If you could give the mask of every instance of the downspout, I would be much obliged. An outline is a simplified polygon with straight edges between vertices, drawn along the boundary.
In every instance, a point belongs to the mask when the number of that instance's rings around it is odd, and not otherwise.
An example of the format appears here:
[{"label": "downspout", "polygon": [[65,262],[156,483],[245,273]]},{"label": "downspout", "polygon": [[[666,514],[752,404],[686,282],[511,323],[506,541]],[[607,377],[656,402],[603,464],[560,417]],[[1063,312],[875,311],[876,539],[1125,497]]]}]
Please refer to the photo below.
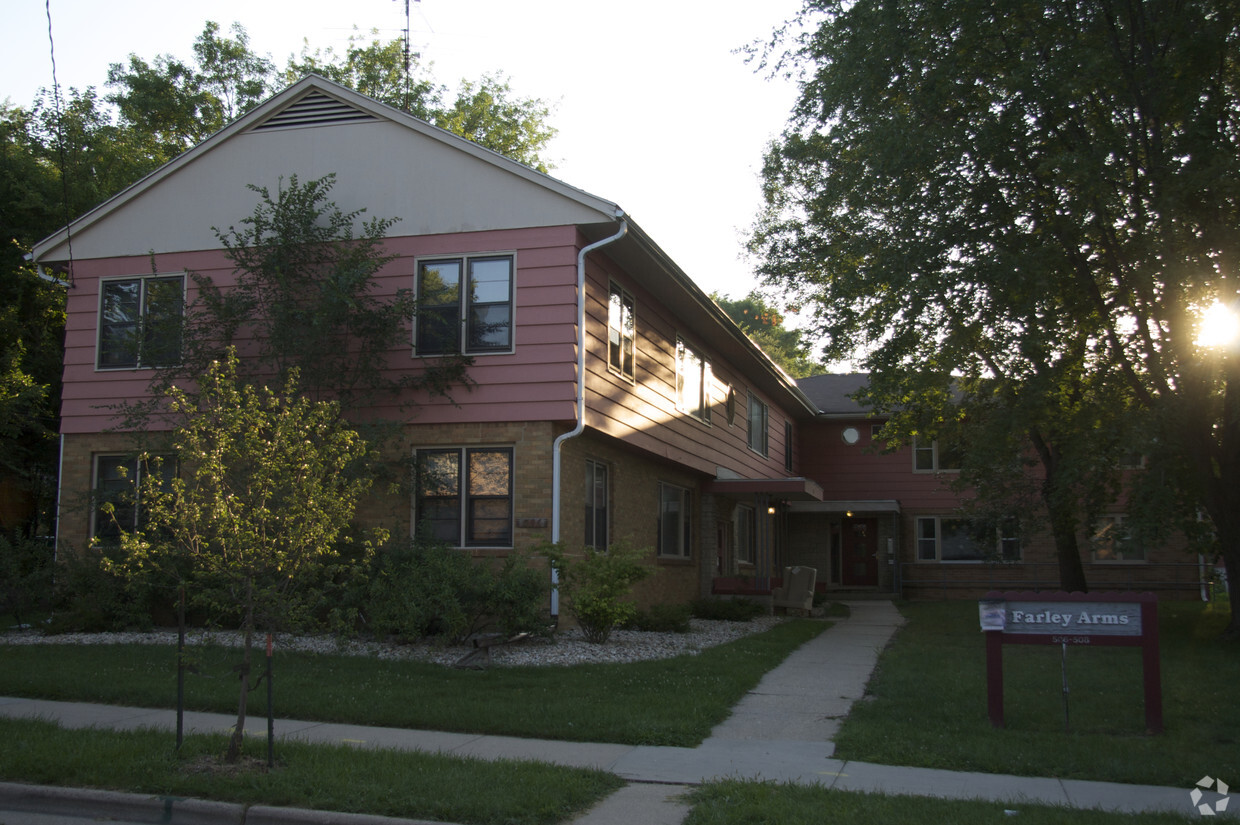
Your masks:
[{"label": "downspout", "polygon": [[[586,337],[585,324],[586,282],[585,261],[586,255],[594,250],[617,241],[626,235],[629,226],[621,210],[617,210],[616,216],[620,221],[620,229],[613,235],[590,244],[579,250],[577,261],[577,364],[576,421],[573,429],[557,437],[553,443],[552,515],[551,540],[555,544],[561,540],[561,503],[562,447],[565,442],[580,435],[584,431],[585,407],[585,349]],[[559,609],[558,588],[558,572],[552,569],[551,613],[554,620],[558,620]]]}]

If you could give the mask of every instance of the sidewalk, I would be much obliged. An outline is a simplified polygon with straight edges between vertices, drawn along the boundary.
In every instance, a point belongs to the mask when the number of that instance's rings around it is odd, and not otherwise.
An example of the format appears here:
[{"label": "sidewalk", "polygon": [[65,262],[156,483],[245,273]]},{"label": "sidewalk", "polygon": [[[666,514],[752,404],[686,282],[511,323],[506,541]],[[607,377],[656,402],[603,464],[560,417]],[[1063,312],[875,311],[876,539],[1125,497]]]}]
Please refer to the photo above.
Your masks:
[{"label": "sidewalk", "polygon": [[[676,798],[688,787],[716,778],[735,778],[822,785],[833,789],[1064,806],[1125,812],[1162,811],[1192,814],[1188,789],[960,772],[881,765],[834,759],[833,738],[853,702],[861,698],[880,651],[903,620],[891,602],[849,602],[852,614],[800,648],[769,673],[697,749],[580,743],[280,720],[275,724],[278,736],[301,741],[438,752],[484,759],[518,759],[608,770],[633,783],[575,821],[573,825],[607,825],[639,822],[645,825],[679,825],[689,808]],[[48,718],[70,728],[93,727],[175,729],[175,711],[0,697],[0,716]],[[222,714],[186,713],[186,731],[217,732],[229,730],[236,718]],[[289,811],[283,822],[315,822],[322,818],[296,819],[298,812]],[[265,737],[265,719],[259,719],[250,732]],[[0,786],[0,808],[5,800]]]}]

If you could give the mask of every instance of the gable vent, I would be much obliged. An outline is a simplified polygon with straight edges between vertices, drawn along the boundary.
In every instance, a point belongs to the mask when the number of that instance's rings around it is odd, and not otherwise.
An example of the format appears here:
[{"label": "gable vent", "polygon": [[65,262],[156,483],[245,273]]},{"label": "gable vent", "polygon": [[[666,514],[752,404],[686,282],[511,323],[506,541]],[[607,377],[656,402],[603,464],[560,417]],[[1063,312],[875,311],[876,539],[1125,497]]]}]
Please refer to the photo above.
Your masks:
[{"label": "gable vent", "polygon": [[343,123],[378,120],[375,116],[317,91],[312,91],[253,128],[254,131],[306,126],[330,125]]}]

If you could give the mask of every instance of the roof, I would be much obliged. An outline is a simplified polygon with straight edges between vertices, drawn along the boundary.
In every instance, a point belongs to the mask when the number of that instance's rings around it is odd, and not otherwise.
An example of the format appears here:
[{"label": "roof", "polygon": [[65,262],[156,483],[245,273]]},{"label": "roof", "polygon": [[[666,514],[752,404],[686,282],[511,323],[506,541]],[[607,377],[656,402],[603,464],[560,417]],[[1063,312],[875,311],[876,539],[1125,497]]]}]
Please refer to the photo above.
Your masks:
[{"label": "roof", "polygon": [[866,417],[870,415],[870,409],[854,400],[852,396],[867,386],[869,378],[868,373],[846,373],[842,374],[824,374],[798,379],[796,384],[823,415],[843,417]]}]

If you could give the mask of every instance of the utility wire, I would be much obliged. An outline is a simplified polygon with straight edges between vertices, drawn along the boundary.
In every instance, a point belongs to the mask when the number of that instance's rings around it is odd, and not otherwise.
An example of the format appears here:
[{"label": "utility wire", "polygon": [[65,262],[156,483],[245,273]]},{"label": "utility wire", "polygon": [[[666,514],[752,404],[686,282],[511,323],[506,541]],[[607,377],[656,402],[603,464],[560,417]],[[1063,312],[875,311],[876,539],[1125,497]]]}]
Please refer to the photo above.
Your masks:
[{"label": "utility wire", "polygon": [[68,286],[74,286],[73,273],[73,255],[70,207],[63,120],[59,86],[57,78],[56,64],[50,0],[45,0],[45,7],[48,24],[48,35],[52,74],[52,85],[58,149],[62,187],[62,200],[68,255]]}]

